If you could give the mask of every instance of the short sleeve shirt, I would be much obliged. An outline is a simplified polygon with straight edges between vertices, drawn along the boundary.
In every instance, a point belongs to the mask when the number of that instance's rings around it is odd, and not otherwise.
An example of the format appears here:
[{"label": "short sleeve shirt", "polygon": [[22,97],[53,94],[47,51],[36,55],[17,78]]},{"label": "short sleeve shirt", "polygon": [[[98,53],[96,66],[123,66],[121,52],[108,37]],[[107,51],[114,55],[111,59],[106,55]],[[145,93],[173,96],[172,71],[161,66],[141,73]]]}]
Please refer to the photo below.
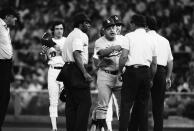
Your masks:
[{"label": "short sleeve shirt", "polygon": [[[124,44],[126,39],[124,38],[126,37],[122,36],[118,35],[118,37],[117,35],[114,41],[110,41],[105,38],[104,36],[100,38],[97,41],[96,39],[94,53],[94,57],[97,58],[98,54],[97,54],[100,50],[108,48],[112,46],[119,45],[120,45],[122,48]],[[122,51],[115,51],[113,52],[106,57],[100,58],[98,57],[100,61],[99,66],[100,68],[104,68],[110,70],[118,70],[119,63],[119,59],[121,52]]]},{"label": "short sleeve shirt", "polygon": [[5,22],[1,19],[0,20],[0,59],[11,59],[13,55],[13,48],[11,43],[10,32],[8,27],[7,29],[7,26]]},{"label": "short sleeve shirt", "polygon": [[70,62],[75,61],[73,56],[73,52],[77,50],[82,52],[81,53],[82,59],[84,64],[87,64],[88,62],[88,36],[79,29],[78,28],[74,28],[74,29],[68,36],[63,47],[62,53],[63,59],[66,62]]},{"label": "short sleeve shirt", "polygon": [[157,58],[157,64],[159,65],[166,66],[168,61],[174,60],[173,59],[173,58],[170,45],[168,40],[154,31],[148,31],[149,36],[150,35],[152,39],[156,41]]},{"label": "short sleeve shirt", "polygon": [[155,56],[156,56],[156,44],[150,37],[143,28],[138,28],[140,29],[136,29],[136,30],[125,35],[127,39],[128,45],[127,43],[124,47],[125,49],[129,49],[129,53],[127,63],[126,61],[126,66],[136,65],[136,64],[149,66],[149,68],[152,61],[152,57]]},{"label": "short sleeve shirt", "polygon": [[[64,64],[64,60],[63,62],[62,56],[53,56],[55,57],[51,57],[51,58],[48,62],[49,65],[56,66],[63,66]],[[58,45],[61,51],[62,51],[66,38],[67,37],[63,37],[60,39],[56,39],[52,38],[52,40],[56,43],[57,47]]]}]

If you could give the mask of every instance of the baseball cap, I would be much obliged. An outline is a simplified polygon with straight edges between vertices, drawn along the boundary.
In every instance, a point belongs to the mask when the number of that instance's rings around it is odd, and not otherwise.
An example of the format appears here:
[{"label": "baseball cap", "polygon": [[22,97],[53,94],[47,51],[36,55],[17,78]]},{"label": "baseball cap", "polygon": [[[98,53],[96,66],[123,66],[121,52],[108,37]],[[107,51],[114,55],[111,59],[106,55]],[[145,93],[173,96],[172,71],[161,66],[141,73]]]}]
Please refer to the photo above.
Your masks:
[{"label": "baseball cap", "polygon": [[114,26],[115,24],[114,20],[110,18],[109,18],[103,21],[103,28],[105,29],[111,26]]},{"label": "baseball cap", "polygon": [[124,24],[122,22],[120,17],[116,15],[113,15],[109,18],[113,19],[116,25],[120,25],[124,26]]},{"label": "baseball cap", "polygon": [[91,23],[91,21],[89,17],[84,13],[79,13],[75,15],[73,19],[74,23],[74,25],[80,24],[84,22],[85,21]]}]

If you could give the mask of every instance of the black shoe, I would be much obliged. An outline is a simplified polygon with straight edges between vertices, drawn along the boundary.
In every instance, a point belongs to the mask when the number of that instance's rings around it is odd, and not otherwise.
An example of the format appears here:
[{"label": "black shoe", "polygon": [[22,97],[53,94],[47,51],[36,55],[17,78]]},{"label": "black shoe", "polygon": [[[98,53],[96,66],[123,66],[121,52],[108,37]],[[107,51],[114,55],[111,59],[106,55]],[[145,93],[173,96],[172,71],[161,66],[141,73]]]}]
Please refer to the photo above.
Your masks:
[{"label": "black shoe", "polygon": [[90,128],[90,131],[108,131],[108,126],[107,128],[106,120],[104,119],[95,119],[97,120],[92,120]]}]

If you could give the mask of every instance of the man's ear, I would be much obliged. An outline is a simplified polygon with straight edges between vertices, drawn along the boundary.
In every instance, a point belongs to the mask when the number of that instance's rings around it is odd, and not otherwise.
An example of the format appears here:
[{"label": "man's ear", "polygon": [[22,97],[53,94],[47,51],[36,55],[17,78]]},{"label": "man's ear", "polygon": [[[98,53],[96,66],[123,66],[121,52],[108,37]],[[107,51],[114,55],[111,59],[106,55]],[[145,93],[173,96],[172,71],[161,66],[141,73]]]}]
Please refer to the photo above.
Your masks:
[{"label": "man's ear", "polygon": [[5,18],[5,20],[9,19],[10,15],[6,15]]},{"label": "man's ear", "polygon": [[80,22],[78,27],[81,28],[83,27],[81,26],[83,26]]}]

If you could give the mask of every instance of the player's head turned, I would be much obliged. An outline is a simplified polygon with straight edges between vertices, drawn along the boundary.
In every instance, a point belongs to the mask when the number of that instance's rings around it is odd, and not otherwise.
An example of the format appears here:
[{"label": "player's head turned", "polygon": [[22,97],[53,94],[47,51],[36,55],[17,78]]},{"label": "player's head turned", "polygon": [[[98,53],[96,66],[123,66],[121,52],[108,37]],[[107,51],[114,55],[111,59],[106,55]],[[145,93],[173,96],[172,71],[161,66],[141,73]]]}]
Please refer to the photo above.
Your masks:
[{"label": "player's head turned", "polygon": [[73,18],[73,24],[74,28],[79,28],[84,32],[86,33],[90,28],[91,26],[91,22],[90,18],[84,13],[83,12],[76,14]]},{"label": "player's head turned", "polygon": [[156,32],[157,28],[157,21],[155,17],[153,16],[146,16],[146,24],[147,28],[151,30],[155,30]]}]

